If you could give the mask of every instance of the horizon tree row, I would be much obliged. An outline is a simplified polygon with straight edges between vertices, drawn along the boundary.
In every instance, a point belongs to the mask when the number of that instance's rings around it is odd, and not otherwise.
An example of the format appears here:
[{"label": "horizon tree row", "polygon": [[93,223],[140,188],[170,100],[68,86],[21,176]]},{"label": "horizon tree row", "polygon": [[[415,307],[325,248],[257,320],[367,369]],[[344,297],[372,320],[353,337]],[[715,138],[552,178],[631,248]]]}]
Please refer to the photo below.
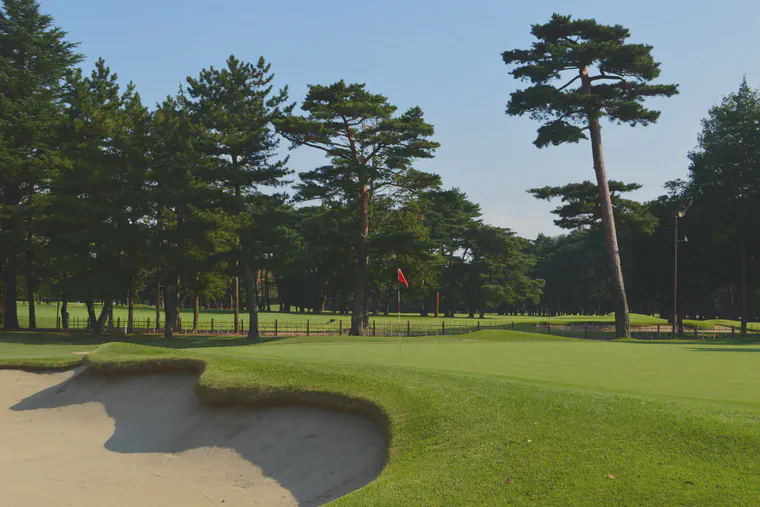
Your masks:
[{"label": "horizon tree row", "polygon": [[[128,330],[132,330],[134,301],[140,290],[151,287],[164,309],[164,333],[169,338],[179,327],[179,308],[192,300],[197,320],[200,301],[230,291],[236,332],[243,302],[248,312],[248,335],[257,338],[258,282],[262,272],[271,274],[280,294],[299,299],[292,288],[312,282],[323,302],[328,294],[338,294],[352,309],[351,334],[360,334],[372,307],[378,309],[398,266],[407,269],[420,301],[422,288],[434,289],[445,273],[447,299],[462,298],[473,315],[491,305],[539,296],[541,282],[530,279],[529,243],[508,230],[482,224],[475,204],[458,202],[452,204],[472,208],[456,238],[437,230],[452,227],[448,213],[434,204],[447,205],[446,196],[466,202],[464,193],[442,190],[439,176],[414,169],[416,159],[432,157],[439,144],[430,139],[434,132],[417,106],[401,113],[383,95],[370,93],[362,84],[311,85],[297,116],[286,89],[273,90],[271,66],[262,58],[254,65],[231,56],[222,69],[208,67],[150,110],[131,83],[122,89],[116,74],[100,58],[89,75],[76,66],[83,58],[33,0],[4,0],[0,24],[0,98],[0,159],[2,166],[3,329],[18,329],[17,298],[22,291],[28,301],[29,327],[36,327],[35,300],[43,291],[61,298],[63,317],[69,301],[85,301],[94,334],[103,333],[115,300],[128,300]],[[293,143],[323,150],[330,164],[300,175],[294,196],[276,192],[291,172],[276,153],[281,135]],[[302,203],[317,201],[316,207],[302,207]],[[438,222],[424,217],[427,210]]]}]

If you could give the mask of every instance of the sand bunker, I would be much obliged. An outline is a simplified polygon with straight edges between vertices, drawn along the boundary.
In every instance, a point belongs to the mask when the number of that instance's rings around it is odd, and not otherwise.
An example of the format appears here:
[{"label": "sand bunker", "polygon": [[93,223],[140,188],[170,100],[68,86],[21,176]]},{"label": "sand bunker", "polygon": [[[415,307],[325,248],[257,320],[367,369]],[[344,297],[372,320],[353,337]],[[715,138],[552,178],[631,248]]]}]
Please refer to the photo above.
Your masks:
[{"label": "sand bunker", "polygon": [[242,406],[214,407],[201,405],[191,391],[197,376],[189,374],[168,374],[125,377],[107,377],[75,372],[44,374],[0,370],[0,504],[11,506],[157,506],[320,505],[367,484],[379,474],[385,461],[385,444],[379,426],[361,416],[306,407],[291,406],[256,409]]}]

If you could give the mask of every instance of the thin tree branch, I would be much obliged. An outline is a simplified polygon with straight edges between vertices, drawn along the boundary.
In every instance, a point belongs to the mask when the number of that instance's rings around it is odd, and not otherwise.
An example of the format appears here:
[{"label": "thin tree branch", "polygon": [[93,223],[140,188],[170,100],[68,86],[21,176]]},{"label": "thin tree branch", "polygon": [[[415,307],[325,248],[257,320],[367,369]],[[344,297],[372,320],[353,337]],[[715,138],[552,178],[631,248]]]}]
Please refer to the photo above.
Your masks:
[{"label": "thin tree branch", "polygon": [[601,75],[592,77],[591,76],[590,81],[605,80],[616,80],[620,81],[624,83],[626,90],[628,87],[628,83],[626,79],[624,77],[620,76],[613,75],[609,75],[602,73]]},{"label": "thin tree branch", "polygon": [[563,90],[572,84],[572,83],[581,78],[581,75],[578,75],[561,87],[557,89],[558,92]]}]

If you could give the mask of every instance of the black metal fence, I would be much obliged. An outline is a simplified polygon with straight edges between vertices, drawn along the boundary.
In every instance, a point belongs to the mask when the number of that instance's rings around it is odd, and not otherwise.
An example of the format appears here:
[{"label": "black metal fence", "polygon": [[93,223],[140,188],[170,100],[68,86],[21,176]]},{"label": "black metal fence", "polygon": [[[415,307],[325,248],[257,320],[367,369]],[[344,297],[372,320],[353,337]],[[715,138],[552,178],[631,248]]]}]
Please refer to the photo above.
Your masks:
[{"label": "black metal fence", "polygon": [[[484,330],[510,330],[568,337],[601,340],[615,339],[615,323],[590,322],[586,323],[551,323],[517,322],[509,320],[455,320],[427,321],[403,320],[395,321],[370,319],[368,327],[363,330],[363,335],[380,337],[399,336],[413,337],[462,335]],[[268,319],[259,321],[259,331],[262,336],[340,336],[348,333],[350,319],[337,319],[313,321],[309,319],[302,320]],[[228,320],[200,320],[195,327],[192,322],[181,321],[176,332],[207,335],[220,334],[236,334],[234,323]],[[708,329],[686,324],[682,329],[676,330],[679,338],[708,339],[732,337],[739,334],[738,327],[717,325]],[[631,325],[632,338],[649,340],[668,339],[673,337],[671,325]],[[157,327],[154,319],[135,319],[132,329],[133,333],[163,333],[163,321]],[[87,318],[71,317],[68,328],[83,330],[91,327]],[[115,332],[126,332],[126,319],[117,318],[108,329]],[[245,334],[247,330],[247,319],[240,319],[237,334]],[[755,333],[760,331],[750,330]]]}]

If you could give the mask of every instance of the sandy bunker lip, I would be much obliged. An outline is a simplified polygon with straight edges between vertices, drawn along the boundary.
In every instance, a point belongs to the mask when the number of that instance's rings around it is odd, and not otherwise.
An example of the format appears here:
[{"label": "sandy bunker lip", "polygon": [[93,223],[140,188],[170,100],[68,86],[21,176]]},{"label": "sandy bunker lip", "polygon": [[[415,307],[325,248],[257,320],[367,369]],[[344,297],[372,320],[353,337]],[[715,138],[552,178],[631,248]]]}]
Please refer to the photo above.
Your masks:
[{"label": "sandy bunker lip", "polygon": [[360,415],[301,406],[254,408],[242,406],[216,407],[201,405],[191,390],[198,376],[191,374],[157,374],[123,377],[109,377],[73,372],[42,374],[0,370],[0,434],[4,440],[0,461],[0,488],[6,505],[152,506],[261,505],[320,505],[368,484],[381,472],[387,448],[379,425]]}]

